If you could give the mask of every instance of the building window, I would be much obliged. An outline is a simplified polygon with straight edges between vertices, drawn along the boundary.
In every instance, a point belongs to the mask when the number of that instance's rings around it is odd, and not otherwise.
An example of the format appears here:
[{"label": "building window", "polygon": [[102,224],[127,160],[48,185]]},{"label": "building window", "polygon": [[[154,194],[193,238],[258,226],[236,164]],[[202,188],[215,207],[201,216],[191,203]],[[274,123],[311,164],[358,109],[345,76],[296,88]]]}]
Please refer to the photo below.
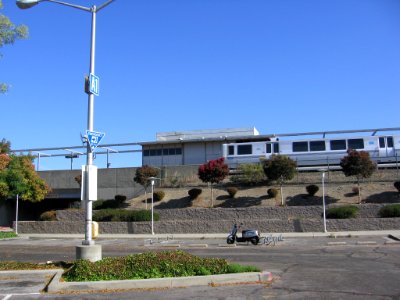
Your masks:
[{"label": "building window", "polygon": [[346,141],[344,140],[331,140],[330,143],[330,149],[333,150],[346,150]]},{"label": "building window", "polygon": [[349,139],[348,142],[348,149],[363,149],[364,147],[364,140],[362,139]]},{"label": "building window", "polygon": [[293,148],[293,152],[308,152],[308,142],[293,142],[292,146]]},{"label": "building window", "polygon": [[149,156],[150,155],[150,151],[148,150],[143,150],[143,156]]},{"label": "building window", "polygon": [[326,149],[325,145],[325,141],[310,141],[310,151],[325,151]]},{"label": "building window", "polygon": [[238,149],[238,155],[248,155],[252,154],[252,145],[238,145],[237,151]]}]

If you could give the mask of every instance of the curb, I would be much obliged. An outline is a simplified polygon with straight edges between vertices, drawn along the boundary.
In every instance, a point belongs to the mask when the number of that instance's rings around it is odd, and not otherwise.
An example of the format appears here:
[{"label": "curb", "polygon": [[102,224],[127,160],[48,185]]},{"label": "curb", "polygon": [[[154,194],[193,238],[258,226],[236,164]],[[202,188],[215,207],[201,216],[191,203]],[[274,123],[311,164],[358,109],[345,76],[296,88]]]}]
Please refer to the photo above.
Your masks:
[{"label": "curb", "polygon": [[163,278],[132,280],[118,280],[104,281],[82,282],[64,282],[60,281],[63,271],[58,269],[56,273],[47,286],[46,290],[50,293],[59,292],[76,292],[99,291],[127,289],[167,288],[216,285],[252,283],[264,283],[272,281],[272,274],[266,271],[258,273],[259,272],[239,273],[203,276],[181,277]]}]

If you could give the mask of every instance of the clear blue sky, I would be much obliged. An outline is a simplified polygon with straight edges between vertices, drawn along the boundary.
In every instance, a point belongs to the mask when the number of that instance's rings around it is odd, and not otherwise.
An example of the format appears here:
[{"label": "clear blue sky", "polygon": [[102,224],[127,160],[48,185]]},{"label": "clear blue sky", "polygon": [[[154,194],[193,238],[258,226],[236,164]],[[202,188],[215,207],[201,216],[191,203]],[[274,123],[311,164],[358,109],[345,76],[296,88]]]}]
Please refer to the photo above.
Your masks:
[{"label": "clear blue sky", "polygon": [[[118,0],[98,13],[96,73],[100,78],[100,96],[95,99],[94,130],[106,132],[104,143],[120,143],[155,140],[156,132],[205,129],[256,127],[261,134],[391,127],[398,127],[400,90],[400,1],[396,0],[180,0]],[[12,141],[12,149],[54,147],[80,144],[79,133],[86,131],[87,117],[87,96],[83,91],[83,78],[89,68],[90,13],[46,2],[27,10],[17,9],[15,1],[3,0],[4,8],[0,13],[9,16],[14,23],[28,25],[30,33],[28,39],[0,49],[3,56],[0,62],[0,80],[13,86],[8,93],[0,96],[1,105],[0,136]],[[114,167],[131,166],[141,164],[132,154],[115,156],[111,160]],[[42,159],[41,169],[68,168],[69,162],[64,158],[55,167],[55,159]],[[75,1],[70,2],[87,6],[100,5],[103,1]],[[74,163],[74,169],[85,163],[83,159]],[[98,167],[104,167],[103,158],[98,158]]]}]

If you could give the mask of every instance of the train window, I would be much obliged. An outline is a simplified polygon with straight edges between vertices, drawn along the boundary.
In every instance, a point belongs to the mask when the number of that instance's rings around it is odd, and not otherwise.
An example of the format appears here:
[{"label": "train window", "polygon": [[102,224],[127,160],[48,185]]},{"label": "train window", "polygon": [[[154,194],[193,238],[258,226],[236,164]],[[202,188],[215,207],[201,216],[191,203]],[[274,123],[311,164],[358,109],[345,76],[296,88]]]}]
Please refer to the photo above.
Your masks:
[{"label": "train window", "polygon": [[228,155],[234,155],[234,146],[228,146]]},{"label": "train window", "polygon": [[346,141],[344,140],[331,140],[330,143],[330,149],[333,150],[345,150],[346,148]]},{"label": "train window", "polygon": [[310,141],[310,151],[325,151],[326,149],[325,145],[325,141]]},{"label": "train window", "polygon": [[266,151],[267,153],[271,153],[272,149],[271,148],[271,144],[266,144]]},{"label": "train window", "polygon": [[293,152],[307,152],[308,150],[308,142],[293,142],[292,147],[293,145]]},{"label": "train window", "polygon": [[363,149],[364,147],[364,140],[362,139],[349,139],[348,142],[348,148],[351,149]]},{"label": "train window", "polygon": [[381,148],[385,148],[385,138],[384,137],[380,137],[379,140],[379,147]]},{"label": "train window", "polygon": [[247,155],[252,154],[252,145],[238,145],[237,151],[238,151],[237,155]]},{"label": "train window", "polygon": [[392,148],[393,148],[393,137],[387,137],[387,147]]},{"label": "train window", "polygon": [[274,143],[273,145],[274,153],[279,153],[279,143]]}]

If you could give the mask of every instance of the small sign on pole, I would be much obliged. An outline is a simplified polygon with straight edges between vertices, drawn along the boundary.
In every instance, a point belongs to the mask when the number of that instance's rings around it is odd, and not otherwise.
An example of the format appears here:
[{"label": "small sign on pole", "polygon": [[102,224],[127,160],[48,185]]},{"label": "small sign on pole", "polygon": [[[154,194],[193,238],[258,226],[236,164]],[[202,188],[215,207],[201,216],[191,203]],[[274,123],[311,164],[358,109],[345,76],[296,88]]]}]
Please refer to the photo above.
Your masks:
[{"label": "small sign on pole", "polygon": [[103,138],[105,135],[105,133],[86,130],[87,139],[92,153],[94,151],[100,143]]},{"label": "small sign on pole", "polygon": [[89,92],[97,96],[99,96],[99,77],[91,73],[90,72],[89,79]]}]

